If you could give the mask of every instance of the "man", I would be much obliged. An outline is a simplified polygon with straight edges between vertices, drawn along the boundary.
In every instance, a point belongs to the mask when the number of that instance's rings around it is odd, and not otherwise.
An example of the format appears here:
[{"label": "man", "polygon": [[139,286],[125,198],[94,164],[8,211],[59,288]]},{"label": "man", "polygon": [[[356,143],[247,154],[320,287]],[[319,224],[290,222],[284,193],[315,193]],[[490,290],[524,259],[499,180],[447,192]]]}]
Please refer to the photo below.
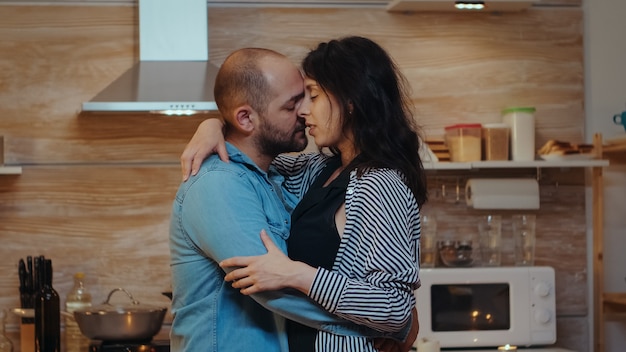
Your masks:
[{"label": "man", "polygon": [[[299,200],[282,188],[283,178],[269,164],[279,153],[303,150],[307,143],[304,120],[296,115],[297,107],[304,96],[303,81],[299,70],[284,56],[266,49],[241,49],[230,55],[220,69],[216,79],[215,96],[217,104],[224,119],[229,163],[222,163],[215,154],[206,160],[195,177],[182,184],[174,201],[170,229],[171,264],[173,283],[172,310],[174,317],[171,334],[172,351],[288,351],[282,316],[331,332],[350,335],[382,336],[384,335],[337,318],[303,296],[281,291],[253,295],[254,300],[241,294],[224,281],[224,273],[218,264],[221,260],[235,256],[264,254],[265,248],[258,237],[259,230],[264,229],[281,250],[286,251],[285,241],[289,235],[291,211]],[[266,307],[282,314],[278,315],[262,307]]]}]

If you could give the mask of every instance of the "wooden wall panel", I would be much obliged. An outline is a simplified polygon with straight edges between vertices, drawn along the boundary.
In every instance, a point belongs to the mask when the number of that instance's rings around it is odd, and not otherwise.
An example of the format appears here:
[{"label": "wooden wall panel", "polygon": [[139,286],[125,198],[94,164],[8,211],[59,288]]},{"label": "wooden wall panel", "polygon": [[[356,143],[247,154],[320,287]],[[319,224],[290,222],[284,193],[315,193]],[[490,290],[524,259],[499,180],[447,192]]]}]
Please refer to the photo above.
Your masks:
[{"label": "wooden wall panel", "polygon": [[[496,15],[423,14],[413,15],[393,14],[371,9],[355,10],[327,9],[308,10],[292,9],[226,9],[212,8],[210,12],[210,59],[219,65],[231,51],[241,46],[261,46],[276,49],[299,61],[308,50],[321,40],[349,34],[365,35],[381,42],[395,58],[412,85],[417,118],[428,134],[441,134],[444,125],[455,122],[499,122],[501,108],[508,106],[530,105],[537,107],[537,147],[551,137],[580,142],[583,128],[582,18],[580,10],[533,10],[523,13]],[[156,118],[129,119],[125,117],[76,118],[81,103],[89,99],[133,64],[136,48],[132,7],[50,7],[33,9],[6,6],[0,15],[0,51],[14,53],[3,59],[1,104],[6,134],[5,163],[85,162],[95,160],[175,160],[182,141],[178,132],[187,136],[200,119],[167,120]],[[164,149],[149,155],[140,144],[154,142],[155,138],[161,140]],[[112,136],[127,137],[110,144]],[[69,145],[77,152],[65,153]],[[144,138],[131,138],[144,132]],[[112,148],[98,148],[107,144]]]},{"label": "wooden wall panel", "polygon": [[558,346],[569,349],[573,351],[587,351],[590,341],[588,332],[590,328],[586,317],[561,317],[557,323],[557,338],[559,341]]},{"label": "wooden wall panel", "polygon": [[[0,5],[0,110],[0,133],[5,139],[5,163],[24,166],[22,176],[0,176],[0,305],[0,309],[17,306],[17,260],[27,255],[45,254],[55,262],[55,285],[63,297],[70,286],[72,273],[81,269],[87,273],[87,283],[98,301],[113,287],[125,286],[146,303],[168,304],[160,292],[169,287],[167,232],[171,202],[180,178],[178,156],[203,116],[181,118],[141,115],[79,113],[81,102],[88,100],[132,65],[138,56],[136,8],[125,6],[30,6]],[[575,8],[535,8],[526,12],[499,15],[481,14],[392,14],[376,9],[263,9],[211,7],[209,12],[210,60],[219,65],[232,50],[245,46],[269,47],[281,51],[297,62],[319,41],[350,34],[365,35],[381,43],[389,50],[412,85],[417,119],[427,135],[441,134],[445,125],[460,122],[490,122],[499,120],[500,109],[511,104],[537,106],[537,146],[552,138],[581,141],[583,136],[582,10]],[[553,193],[554,180],[542,180],[541,242],[538,246],[538,264],[554,265],[560,273],[557,284],[560,316],[586,316],[584,189],[580,171],[556,177],[564,187]],[[427,206],[438,210],[447,223],[470,223],[478,213],[461,206],[435,200]],[[579,329],[558,328],[565,331],[580,334]]]},{"label": "wooden wall panel", "polygon": [[0,232],[3,244],[0,249],[0,307],[15,307],[17,303],[17,261],[29,255],[44,255],[54,261],[54,286],[63,298],[72,286],[72,273],[80,271],[86,272],[86,285],[92,292],[95,303],[102,302],[110,290],[116,287],[126,287],[141,302],[165,305],[170,303],[159,293],[170,288],[168,235],[170,211],[174,195],[181,180],[178,164],[157,166],[125,165],[94,166],[90,165],[58,166],[28,166],[23,174],[0,183]]}]

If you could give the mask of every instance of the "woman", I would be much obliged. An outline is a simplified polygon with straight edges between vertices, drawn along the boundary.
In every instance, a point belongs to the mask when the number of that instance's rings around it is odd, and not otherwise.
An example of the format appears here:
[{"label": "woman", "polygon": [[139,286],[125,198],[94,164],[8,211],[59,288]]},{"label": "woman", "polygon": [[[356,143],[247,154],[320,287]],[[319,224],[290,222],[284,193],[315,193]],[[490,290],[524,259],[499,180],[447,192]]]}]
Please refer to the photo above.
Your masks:
[{"label": "woman", "polygon": [[[410,318],[415,301],[413,292],[419,285],[419,208],[426,200],[425,174],[418,153],[420,144],[404,87],[405,81],[384,49],[369,39],[358,37],[349,37],[321,44],[307,55],[302,64],[306,96],[298,109],[318,147],[330,149],[331,155],[320,153],[304,154],[294,157],[280,155],[273,163],[286,175],[289,190],[303,198],[292,214],[291,236],[288,241],[289,259],[262,234],[268,253],[262,256],[229,258],[221,263],[222,267],[233,266],[240,267],[225,277],[244,294],[289,287],[303,292],[330,312],[349,320],[383,331],[398,331]],[[290,351],[376,351],[373,339],[333,335],[290,322],[288,328]]]}]

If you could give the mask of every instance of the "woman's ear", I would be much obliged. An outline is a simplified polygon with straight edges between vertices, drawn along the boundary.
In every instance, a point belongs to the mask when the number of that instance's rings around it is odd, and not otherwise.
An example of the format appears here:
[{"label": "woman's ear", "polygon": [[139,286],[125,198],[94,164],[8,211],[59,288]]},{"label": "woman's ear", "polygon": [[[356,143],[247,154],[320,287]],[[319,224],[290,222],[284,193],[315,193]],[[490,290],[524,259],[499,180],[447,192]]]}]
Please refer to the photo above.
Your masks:
[{"label": "woman's ear", "polygon": [[256,112],[248,105],[243,105],[235,110],[235,122],[237,129],[250,133],[254,130],[254,125],[253,121],[256,117]]}]

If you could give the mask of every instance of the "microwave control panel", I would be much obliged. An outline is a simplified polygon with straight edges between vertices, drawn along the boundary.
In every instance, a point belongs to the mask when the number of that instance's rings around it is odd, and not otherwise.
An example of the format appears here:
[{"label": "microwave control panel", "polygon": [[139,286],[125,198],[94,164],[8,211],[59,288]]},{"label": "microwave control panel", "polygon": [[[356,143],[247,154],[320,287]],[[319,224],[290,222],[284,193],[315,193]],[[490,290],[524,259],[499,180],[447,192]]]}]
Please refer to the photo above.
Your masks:
[{"label": "microwave control panel", "polygon": [[532,288],[530,292],[531,322],[530,330],[534,340],[538,341],[551,340],[556,340],[556,324],[556,313],[555,308],[556,304],[555,289],[554,285],[555,279],[553,270],[545,270],[545,267],[531,267],[529,271],[530,279],[530,283]]}]

